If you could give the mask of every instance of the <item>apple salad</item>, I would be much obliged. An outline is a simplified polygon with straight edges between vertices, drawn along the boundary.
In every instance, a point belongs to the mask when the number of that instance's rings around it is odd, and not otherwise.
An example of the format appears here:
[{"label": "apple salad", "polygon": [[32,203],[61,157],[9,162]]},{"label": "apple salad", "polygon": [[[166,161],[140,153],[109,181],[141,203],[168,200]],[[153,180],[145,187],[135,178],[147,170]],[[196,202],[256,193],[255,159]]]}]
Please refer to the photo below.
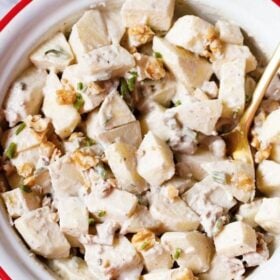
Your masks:
[{"label": "apple salad", "polygon": [[227,155],[223,133],[237,123],[249,103],[256,84],[259,67],[256,59],[244,42],[240,28],[233,23],[219,20],[214,24],[191,14],[174,18],[175,0],[127,0],[120,6],[101,5],[86,11],[72,27],[70,31],[58,32],[30,53],[30,65],[12,84],[5,98],[1,133],[3,181],[1,185],[1,195],[13,226],[31,251],[43,261],[57,279],[84,280],[196,280],[232,280],[245,279],[249,272],[269,259],[269,244],[280,231],[280,108],[279,75],[271,86],[255,120],[252,143],[256,150],[258,191],[256,189],[254,168],[245,162],[234,160]]}]

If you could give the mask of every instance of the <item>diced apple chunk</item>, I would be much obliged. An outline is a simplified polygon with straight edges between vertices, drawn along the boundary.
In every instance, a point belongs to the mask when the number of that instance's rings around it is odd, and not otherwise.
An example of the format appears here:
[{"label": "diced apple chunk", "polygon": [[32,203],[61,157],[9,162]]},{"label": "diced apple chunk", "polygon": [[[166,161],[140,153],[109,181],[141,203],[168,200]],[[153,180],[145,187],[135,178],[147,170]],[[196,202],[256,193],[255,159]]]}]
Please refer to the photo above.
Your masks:
[{"label": "diced apple chunk", "polygon": [[44,86],[46,81],[47,75],[46,71],[38,69],[34,67],[29,67],[23,74],[19,76],[13,84],[7,95],[4,105],[4,111],[6,119],[9,123],[10,128],[17,123],[24,120],[28,115],[35,115],[39,113],[41,104],[43,100],[43,94],[42,90]]},{"label": "diced apple chunk", "polygon": [[115,240],[113,246],[102,245],[96,244],[85,244],[85,259],[90,269],[93,273],[97,273],[103,276],[102,279],[117,279],[121,272],[126,269],[138,266],[141,262],[141,259],[132,245],[126,237],[121,236]]},{"label": "diced apple chunk", "polygon": [[242,276],[245,272],[245,269],[241,259],[233,258],[229,258],[222,255],[215,255],[212,261],[210,269],[205,273],[199,275],[200,279],[203,280],[219,280],[217,279],[228,280],[237,279]]},{"label": "diced apple chunk", "polygon": [[219,98],[223,105],[223,117],[227,118],[231,118],[236,113],[238,117],[242,115],[244,111],[246,100],[245,102],[246,97],[245,90],[245,60],[237,59],[237,60],[226,63],[222,66],[220,76],[220,83]]},{"label": "diced apple chunk", "polygon": [[[141,128],[138,121],[132,121],[126,124],[121,124],[120,126],[107,130],[102,127],[99,123],[99,119],[100,115],[98,111],[94,110],[89,114],[85,124],[85,127],[87,136],[100,142],[105,149],[109,145],[117,142],[121,142],[129,144],[137,148],[140,144],[142,140]],[[125,117],[123,122],[134,117],[129,114]],[[118,118],[117,124],[119,120]]]},{"label": "diced apple chunk", "polygon": [[263,147],[266,147],[271,143],[275,142],[280,134],[280,129],[278,123],[279,125],[280,119],[280,109],[277,109],[269,114],[265,120],[258,132],[258,139]]},{"label": "diced apple chunk", "polygon": [[17,150],[16,148],[17,153],[20,153],[31,149],[40,145],[43,141],[44,140],[46,140],[45,133],[38,133],[34,130],[32,128],[26,127],[18,134],[16,134],[16,132],[19,127],[19,126],[16,127],[5,131],[5,132],[2,137],[1,142],[2,140],[2,145],[6,150],[10,145],[11,143],[15,143],[17,146]]},{"label": "diced apple chunk", "polygon": [[121,233],[125,234],[128,233],[136,233],[143,230],[147,229],[148,230],[155,230],[155,231],[159,228],[160,228],[161,223],[153,218],[148,208],[142,205],[138,205],[134,214],[130,217],[122,224]]},{"label": "diced apple chunk", "polygon": [[69,42],[72,48],[72,49],[76,56],[78,61],[80,60],[81,56],[85,54],[94,49],[105,46],[110,44],[110,40],[107,33],[107,29],[103,18],[101,13],[97,10],[88,10],[84,14],[79,20],[72,28],[72,31],[69,38]]},{"label": "diced apple chunk", "polygon": [[10,217],[15,218],[17,218],[28,212],[32,210],[34,210],[40,207],[41,201],[39,197],[33,192],[27,192],[19,188],[12,190],[1,194],[6,206]]},{"label": "diced apple chunk", "polygon": [[262,200],[260,199],[249,203],[243,204],[240,206],[236,216],[238,220],[242,221],[246,223],[252,227],[256,227],[257,225],[257,223],[255,221],[255,217],[259,210],[262,203]]},{"label": "diced apple chunk", "polygon": [[164,120],[165,116],[166,109],[160,105],[159,105],[155,103],[155,104],[152,105],[150,111],[142,115],[141,120],[140,119],[142,129],[144,134],[150,131],[155,135],[164,141],[166,141],[170,139],[172,133],[171,129],[167,126]]},{"label": "diced apple chunk", "polygon": [[91,194],[87,197],[86,202],[87,207],[90,212],[98,217],[98,215],[102,210],[105,214],[105,218],[111,219],[116,221],[122,223],[131,216],[135,212],[138,201],[136,196],[128,192],[120,190],[114,188],[109,194],[102,197],[100,195],[98,188],[94,188]]},{"label": "diced apple chunk", "polygon": [[62,85],[58,78],[55,74],[51,72],[48,76],[46,85],[44,89],[44,100],[43,104],[42,109],[45,115],[50,118],[55,129],[55,131],[61,138],[65,138],[69,136],[80,122],[80,116],[76,108],[71,104],[64,104],[62,105],[58,103],[57,96],[57,90],[62,89]]},{"label": "diced apple chunk", "polygon": [[88,212],[84,204],[79,197],[66,197],[59,199],[58,204],[58,212],[60,223],[60,228],[62,232],[72,237],[76,237],[77,238],[81,235],[88,233],[89,223]]},{"label": "diced apple chunk", "polygon": [[190,169],[190,172],[195,180],[201,181],[202,180],[207,176],[207,172],[202,168],[203,163],[208,163],[216,161],[218,159],[211,152],[203,148],[199,148],[196,152],[196,153],[192,155],[182,154],[176,154],[176,158],[177,162],[184,164]]},{"label": "diced apple chunk", "polygon": [[170,28],[173,16],[174,11],[175,1],[173,0],[127,0],[124,4],[121,12],[124,24],[128,27],[134,27],[134,26],[146,24],[150,26],[155,30],[166,31]]},{"label": "diced apple chunk", "polygon": [[173,97],[175,96],[177,88],[177,83],[173,76],[170,74],[166,74],[166,75],[163,79],[154,81],[155,80],[145,80],[145,81],[141,86],[141,90],[144,97],[144,103],[141,107],[149,106],[151,102],[151,100],[165,107],[169,107],[171,103]]},{"label": "diced apple chunk", "polygon": [[100,110],[96,109],[89,113],[85,122],[85,131],[87,136],[92,139],[96,139],[99,133],[101,133],[106,130],[99,124],[99,111]]},{"label": "diced apple chunk", "polygon": [[73,61],[74,57],[71,49],[63,33],[59,32],[49,40],[40,45],[37,50],[31,54],[30,58],[34,65],[39,68],[52,70],[56,72],[62,71]]},{"label": "diced apple chunk", "polygon": [[183,198],[192,209],[197,213],[202,214],[206,209],[206,200],[208,201],[207,206],[209,206],[208,202],[209,203],[219,206],[227,210],[231,209],[236,203],[236,201],[233,197],[231,193],[224,187],[218,184],[213,180],[211,176],[209,176],[197,183],[189,190],[184,194],[183,193]]},{"label": "diced apple chunk", "polygon": [[236,160],[224,160],[222,161],[217,161],[203,164],[202,166],[209,175],[213,177],[221,177],[225,178],[221,180],[219,179],[215,181],[227,187],[230,193],[238,200],[244,203],[248,202],[254,198],[255,192],[254,171],[251,165],[245,162]]},{"label": "diced apple chunk", "polygon": [[264,198],[262,203],[255,217],[255,220],[257,224],[258,224],[267,231],[274,234],[279,234],[280,232],[280,198],[276,197],[278,198],[267,198],[269,199]]},{"label": "diced apple chunk", "polygon": [[95,80],[109,80],[110,78],[119,77],[123,76],[125,73],[135,66],[135,61],[132,55],[125,49],[120,46],[116,45],[110,45],[93,50],[88,53],[83,55],[80,60],[80,64],[84,69],[87,74],[95,76]]},{"label": "diced apple chunk", "polygon": [[83,259],[74,256],[66,259],[61,259],[49,260],[47,263],[51,270],[62,278],[64,279],[81,280],[90,280],[95,279],[94,276],[97,279],[101,279],[97,277],[99,276],[91,273],[86,263]]},{"label": "diced apple chunk", "polygon": [[187,88],[198,87],[202,86],[204,82],[209,80],[212,74],[212,68],[209,62],[208,62],[202,58],[200,58],[189,52],[178,48],[170,43],[166,40],[158,37],[154,37],[153,44],[153,50],[161,54],[165,63],[170,70],[178,80],[182,82]]},{"label": "diced apple chunk", "polygon": [[98,107],[104,100],[108,93],[107,89],[91,81],[91,77],[86,74],[81,68],[79,64],[74,64],[67,67],[64,71],[62,77],[62,81],[71,86],[75,89],[77,93],[81,94],[84,103],[80,111],[83,114],[91,111]]},{"label": "diced apple chunk", "polygon": [[141,130],[140,126],[139,121],[134,121],[129,123],[128,123],[113,129],[105,131],[103,131],[97,134],[97,139],[105,148],[111,144],[118,142],[126,143],[127,144],[131,145],[136,148],[138,148],[142,140]]},{"label": "diced apple chunk", "polygon": [[160,193],[155,193],[152,197],[150,207],[150,211],[154,219],[159,220],[162,224],[161,229],[167,231],[188,231],[197,229],[199,225],[199,218],[187,205],[182,199],[178,197],[171,201]]},{"label": "diced apple chunk", "polygon": [[125,102],[118,93],[117,91],[112,91],[106,98],[100,108],[98,115],[98,119],[99,125],[102,129],[109,130],[120,126],[134,121],[136,120],[134,116]]},{"label": "diced apple chunk", "polygon": [[52,185],[53,190],[56,197],[59,198],[75,196],[79,196],[81,194],[85,191],[84,186],[84,181],[81,173],[76,166],[71,160],[68,156],[63,156],[65,157],[60,158],[56,161],[52,162],[49,167],[49,169]]},{"label": "diced apple chunk", "polygon": [[243,254],[256,251],[256,233],[252,227],[242,222],[238,221],[229,224],[225,226],[221,232],[214,238],[214,241],[217,253],[229,257],[241,256]]},{"label": "diced apple chunk", "polygon": [[205,55],[206,45],[207,41],[215,34],[215,29],[213,25],[196,16],[187,15],[178,19],[173,26],[169,31],[166,36],[167,40],[174,45],[179,46],[187,50],[195,53],[201,55]]},{"label": "diced apple chunk", "polygon": [[161,185],[165,181],[169,179],[173,176],[175,172],[175,168],[173,159],[173,155],[170,149],[167,144],[156,136],[150,131],[144,138],[137,152],[137,168],[138,172],[149,184],[157,186]]},{"label": "diced apple chunk", "polygon": [[219,34],[219,38],[224,42],[232,44],[243,45],[243,41],[244,39],[240,29],[237,25],[231,23],[226,21],[224,21],[218,20],[215,26]]},{"label": "diced apple chunk", "polygon": [[29,246],[33,252],[48,259],[52,259],[67,258],[70,252],[70,246],[68,242],[64,236],[61,232],[57,223],[52,220],[52,215],[48,207],[43,207],[24,214],[23,216],[15,220],[15,226],[18,231],[25,241]]},{"label": "diced apple chunk", "polygon": [[216,134],[215,130],[216,124],[222,113],[222,105],[221,101],[217,100],[208,100],[204,101],[199,101],[197,102],[184,104],[168,110],[175,112],[177,118],[184,126],[196,131],[201,132],[206,135],[211,135]]},{"label": "diced apple chunk", "polygon": [[[192,232],[168,232],[163,234],[161,238],[162,243],[169,251],[175,257],[177,262],[180,267],[185,267],[191,269],[195,273],[200,273],[204,272],[208,270],[210,265],[214,250],[214,247],[210,239],[201,233],[196,231]],[[175,255],[176,251],[179,251],[178,256]]]},{"label": "diced apple chunk", "polygon": [[232,44],[226,44],[225,47],[222,57],[214,61],[213,65],[213,69],[215,73],[219,78],[221,69],[224,64],[225,63],[233,61],[237,59],[245,59],[246,61],[246,73],[248,73],[254,71],[257,67],[257,61],[255,57],[247,46],[243,46]]},{"label": "diced apple chunk", "polygon": [[164,248],[161,243],[157,242],[152,246],[154,247],[147,249],[149,250],[141,250],[141,254],[143,258],[145,267],[148,272],[154,271],[162,269],[170,269],[173,265],[173,260],[169,251]]},{"label": "diced apple chunk", "polygon": [[136,148],[128,144],[123,143],[119,142],[119,143],[112,144],[106,148],[105,153],[109,165],[118,182],[120,188],[129,192],[133,193],[140,194],[147,189],[146,183],[143,178],[139,176],[137,172],[136,165]]},{"label": "diced apple chunk", "polygon": [[146,274],[143,275],[143,280],[176,280],[180,279],[189,280],[196,280],[195,276],[193,275],[192,271],[187,268],[175,268],[177,269],[173,269],[165,270],[167,269],[161,270],[160,270]]},{"label": "diced apple chunk", "polygon": [[121,10],[120,12],[121,7],[117,7],[119,6],[117,4],[115,8],[112,4],[112,8],[108,7],[110,9],[106,9],[102,12],[106,25],[109,36],[113,44],[119,44],[126,30],[126,29],[122,21]]},{"label": "diced apple chunk", "polygon": [[43,142],[39,145],[31,148],[18,153],[16,157],[11,159],[11,163],[16,167],[18,174],[26,178],[32,175],[35,170],[40,168],[44,166],[45,165],[44,161],[48,161],[51,157],[53,153],[55,146],[53,143],[49,142]]},{"label": "diced apple chunk", "polygon": [[280,164],[270,160],[264,160],[258,165],[257,172],[257,187],[260,191],[266,195],[271,197],[276,196],[280,196]]}]

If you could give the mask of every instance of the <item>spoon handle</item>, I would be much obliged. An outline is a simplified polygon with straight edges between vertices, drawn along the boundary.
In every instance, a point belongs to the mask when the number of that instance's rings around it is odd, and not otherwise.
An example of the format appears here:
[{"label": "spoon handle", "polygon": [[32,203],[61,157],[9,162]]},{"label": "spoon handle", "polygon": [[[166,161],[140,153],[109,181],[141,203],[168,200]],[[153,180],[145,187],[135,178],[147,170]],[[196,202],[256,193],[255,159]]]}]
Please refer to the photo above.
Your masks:
[{"label": "spoon handle", "polygon": [[240,125],[243,129],[243,131],[247,134],[250,128],[255,115],[260,105],[267,90],[267,89],[276,73],[280,66],[280,43],[265,70],[261,78],[258,83],[253,95],[252,100],[249,106],[246,110],[241,120]]}]

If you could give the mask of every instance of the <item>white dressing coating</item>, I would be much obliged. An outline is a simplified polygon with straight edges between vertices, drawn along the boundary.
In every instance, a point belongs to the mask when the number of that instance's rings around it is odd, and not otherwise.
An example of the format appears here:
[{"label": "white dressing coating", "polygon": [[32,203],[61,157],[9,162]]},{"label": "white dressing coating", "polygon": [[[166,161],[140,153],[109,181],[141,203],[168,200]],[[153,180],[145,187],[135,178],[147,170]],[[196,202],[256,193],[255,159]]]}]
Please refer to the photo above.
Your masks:
[{"label": "white dressing coating", "polygon": [[24,70],[11,85],[4,102],[1,120],[1,169],[7,180],[7,186],[0,195],[7,209],[11,222],[30,250],[40,257],[60,279],[137,280],[242,280],[248,271],[269,259],[269,242],[280,232],[279,123],[279,76],[275,77],[257,114],[252,132],[252,145],[256,151],[256,179],[254,169],[245,162],[232,159],[227,153],[227,146],[223,134],[228,126],[238,122],[248,105],[257,82],[258,62],[248,46],[244,45],[244,37],[238,25],[224,20],[210,23],[194,15],[185,15],[177,19],[173,18],[175,0],[118,0],[86,10],[67,33],[59,32],[52,36],[31,53],[30,61],[33,65]]}]

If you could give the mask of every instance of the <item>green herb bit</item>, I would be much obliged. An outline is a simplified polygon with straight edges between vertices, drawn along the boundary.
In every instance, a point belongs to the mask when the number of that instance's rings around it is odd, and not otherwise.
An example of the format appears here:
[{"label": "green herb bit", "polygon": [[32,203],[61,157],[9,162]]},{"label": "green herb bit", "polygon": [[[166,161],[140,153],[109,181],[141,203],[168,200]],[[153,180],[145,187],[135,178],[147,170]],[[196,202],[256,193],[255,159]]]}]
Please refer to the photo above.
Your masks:
[{"label": "green herb bit", "polygon": [[92,139],[88,137],[86,137],[86,140],[85,138],[82,144],[83,146],[88,147],[93,146],[96,142]]},{"label": "green herb bit", "polygon": [[128,79],[127,83],[129,91],[132,92],[133,92],[135,88],[138,75],[136,72],[133,72],[132,77]]},{"label": "green herb bit", "polygon": [[18,187],[24,192],[27,193],[31,193],[32,191],[30,187],[25,185],[22,185]]},{"label": "green herb bit", "polygon": [[180,258],[182,251],[182,249],[178,248],[177,247],[173,255],[173,259],[176,260]]},{"label": "green herb bit", "polygon": [[93,218],[89,218],[88,223],[90,226],[94,225],[95,224],[95,220]]},{"label": "green herb bit", "polygon": [[177,107],[183,104],[182,103],[180,100],[176,100],[178,101],[175,101],[174,105],[176,106],[174,107]]},{"label": "green herb bit", "polygon": [[64,50],[60,49],[49,49],[51,50],[47,50],[45,53],[45,55],[49,55],[50,54],[55,56],[58,57],[62,55],[69,57],[68,56],[68,55]]},{"label": "green herb bit", "polygon": [[78,111],[83,107],[84,103],[85,103],[81,94],[77,94],[75,103],[73,104],[74,106]]},{"label": "green herb bit", "polygon": [[11,143],[10,144],[5,153],[6,157],[10,159],[14,158],[16,154],[17,146],[17,144],[13,142]]},{"label": "green herb bit", "polygon": [[104,164],[99,163],[95,168],[95,169],[98,174],[102,179],[106,179],[107,177],[107,172],[103,165]]},{"label": "green herb bit", "polygon": [[155,58],[160,59],[162,58],[162,54],[158,52],[154,52],[153,54]]},{"label": "green herb bit", "polygon": [[142,250],[146,250],[148,248],[149,244],[146,240],[145,243],[144,241],[140,248]]},{"label": "green herb bit", "polygon": [[129,94],[129,88],[127,82],[124,78],[121,78],[120,81],[120,93],[123,98]]},{"label": "green herb bit", "polygon": [[82,91],[84,88],[84,86],[82,82],[79,82],[77,85],[77,89],[80,91]]},{"label": "green herb bit", "polygon": [[99,212],[98,210],[98,215],[97,213],[98,217],[102,218],[103,217],[107,215],[105,214],[107,214],[105,210],[100,210]]},{"label": "green herb bit", "polygon": [[26,127],[26,125],[23,121],[18,127],[16,130],[15,134],[17,135],[20,134]]},{"label": "green herb bit", "polygon": [[212,177],[214,181],[220,184],[226,184],[227,181],[226,174],[227,173],[219,171],[215,171],[212,173]]},{"label": "green herb bit", "polygon": [[213,228],[213,236],[215,236],[222,230],[224,226],[226,221],[224,220],[226,220],[225,217],[222,217],[218,219],[215,224]]}]

